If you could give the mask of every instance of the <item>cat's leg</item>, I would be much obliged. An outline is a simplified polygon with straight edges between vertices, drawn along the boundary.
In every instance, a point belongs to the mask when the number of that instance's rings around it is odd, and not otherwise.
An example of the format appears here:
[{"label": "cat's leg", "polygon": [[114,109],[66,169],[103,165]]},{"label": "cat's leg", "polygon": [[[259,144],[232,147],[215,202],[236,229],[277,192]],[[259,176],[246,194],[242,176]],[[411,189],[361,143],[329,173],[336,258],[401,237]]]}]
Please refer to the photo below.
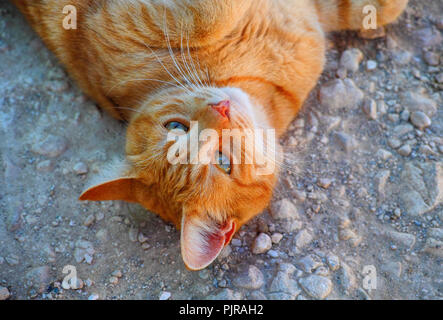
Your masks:
[{"label": "cat's leg", "polygon": [[375,9],[378,27],[394,22],[404,10],[409,0],[312,0],[317,8],[320,21],[325,31],[352,30],[362,30],[365,19],[372,10]]}]

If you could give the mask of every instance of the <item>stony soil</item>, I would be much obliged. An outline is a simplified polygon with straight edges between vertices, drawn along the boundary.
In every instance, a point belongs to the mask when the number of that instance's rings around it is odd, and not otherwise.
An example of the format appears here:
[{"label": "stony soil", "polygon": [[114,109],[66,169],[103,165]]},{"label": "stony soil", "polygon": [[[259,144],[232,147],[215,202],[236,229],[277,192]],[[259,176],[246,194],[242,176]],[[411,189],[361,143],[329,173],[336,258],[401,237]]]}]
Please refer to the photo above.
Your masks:
[{"label": "stony soil", "polygon": [[[337,299],[441,299],[443,295],[443,156],[443,77],[442,58],[443,2],[414,0],[399,22],[389,27],[381,38],[369,40],[355,32],[331,34],[327,66],[319,84],[282,141],[287,154],[287,166],[270,209],[244,227],[216,263],[201,272],[187,272],[182,262],[179,249],[179,232],[140,207],[119,202],[79,203],[77,198],[88,179],[96,174],[105,163],[123,151],[125,126],[106,115],[81,93],[8,0],[0,2],[0,202],[0,299]],[[80,280],[77,284],[63,283],[65,266],[75,266]],[[367,270],[376,271],[377,288],[371,290],[367,282]]]}]

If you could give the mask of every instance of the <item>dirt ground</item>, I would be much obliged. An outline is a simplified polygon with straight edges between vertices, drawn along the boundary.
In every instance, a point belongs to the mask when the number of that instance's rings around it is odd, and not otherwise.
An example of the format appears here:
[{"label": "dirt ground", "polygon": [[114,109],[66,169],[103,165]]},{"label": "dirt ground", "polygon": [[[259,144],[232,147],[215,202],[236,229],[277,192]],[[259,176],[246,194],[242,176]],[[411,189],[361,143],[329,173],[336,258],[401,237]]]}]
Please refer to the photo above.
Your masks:
[{"label": "dirt ground", "polygon": [[[8,1],[0,0],[0,299],[322,299],[443,299],[443,109],[443,57],[443,2],[413,0],[400,21],[387,28],[381,38],[369,40],[355,32],[331,34],[327,66],[318,85],[283,140],[288,170],[283,172],[270,209],[243,227],[217,261],[205,270],[198,272],[186,271],[180,255],[179,234],[174,228],[140,207],[120,202],[80,203],[77,199],[88,179],[94,176],[108,161],[123,154],[125,127],[100,110],[81,93],[13,6]],[[64,278],[72,273],[67,266],[74,266],[79,280],[76,287]]]}]

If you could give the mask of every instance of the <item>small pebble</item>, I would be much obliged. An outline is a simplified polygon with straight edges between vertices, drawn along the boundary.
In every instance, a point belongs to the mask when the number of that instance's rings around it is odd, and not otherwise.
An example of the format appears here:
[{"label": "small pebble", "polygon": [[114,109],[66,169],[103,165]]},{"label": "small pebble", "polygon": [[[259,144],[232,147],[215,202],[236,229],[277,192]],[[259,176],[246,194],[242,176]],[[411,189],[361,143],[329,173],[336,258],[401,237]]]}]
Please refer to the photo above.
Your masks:
[{"label": "small pebble", "polygon": [[410,155],[412,151],[412,149],[410,145],[406,144],[407,145],[404,145],[400,148],[397,150],[399,154],[406,157]]},{"label": "small pebble", "polygon": [[113,276],[112,278],[111,276],[109,280],[110,284],[114,284],[114,285],[118,284],[118,280],[119,282],[118,278]]},{"label": "small pebble", "polygon": [[97,294],[91,294],[88,298],[88,300],[98,300],[99,299],[99,295]]},{"label": "small pebble", "polygon": [[282,240],[283,236],[281,233],[273,233],[271,237],[272,243],[277,244]]},{"label": "small pebble", "polygon": [[88,216],[85,220],[83,224],[88,227],[92,225],[93,223],[94,225],[95,220],[95,216],[92,214]]},{"label": "small pebble", "polygon": [[261,254],[266,252],[271,249],[272,245],[272,241],[270,236],[264,233],[260,233],[257,237],[254,242],[252,248],[252,252],[255,254]]},{"label": "small pebble", "polygon": [[377,67],[377,62],[373,60],[368,60],[366,64],[366,70],[369,71],[375,70]]},{"label": "small pebble", "polygon": [[81,162],[78,162],[78,163],[74,165],[73,170],[77,175],[83,175],[88,173],[88,167],[85,163]]},{"label": "small pebble", "polygon": [[419,111],[414,111],[416,112],[412,112],[410,117],[411,119],[412,124],[419,129],[422,130],[431,125],[431,121],[429,117],[423,112]]},{"label": "small pebble", "polygon": [[121,278],[123,274],[122,273],[120,270],[114,270],[116,271],[112,272],[111,276],[119,278]]},{"label": "small pebble", "polygon": [[164,301],[164,300],[168,300],[171,296],[171,293],[166,291],[165,291],[161,293],[159,297],[159,300]]},{"label": "small pebble", "polygon": [[10,297],[10,293],[8,289],[9,288],[3,287],[0,286],[0,301],[2,301],[8,299]]}]

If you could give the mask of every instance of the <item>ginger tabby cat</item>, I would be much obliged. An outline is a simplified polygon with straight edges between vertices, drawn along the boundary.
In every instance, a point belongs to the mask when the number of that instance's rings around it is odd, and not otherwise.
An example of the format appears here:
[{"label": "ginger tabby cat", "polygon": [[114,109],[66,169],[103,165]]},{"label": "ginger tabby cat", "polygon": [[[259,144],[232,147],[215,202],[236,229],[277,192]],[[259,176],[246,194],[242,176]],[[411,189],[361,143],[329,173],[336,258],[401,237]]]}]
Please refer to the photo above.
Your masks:
[{"label": "ginger tabby cat", "polygon": [[[173,165],[166,159],[171,142],[165,138],[172,129],[188,134],[190,121],[198,121],[199,130],[209,128],[220,132],[224,129],[274,129],[278,140],[297,113],[322,72],[325,59],[325,31],[362,28],[363,6],[372,5],[377,9],[378,26],[394,21],[406,7],[408,0],[31,0],[13,0],[86,94],[114,117],[128,122],[126,152],[126,160],[112,171],[113,178],[87,189],[81,196],[80,200],[122,200],[139,203],[181,229],[181,248],[183,260],[189,269],[198,270],[206,267],[214,260],[240,227],[263,210],[269,204],[278,173],[278,164],[271,174],[259,175],[255,164],[183,164]],[[76,6],[77,29],[67,29],[62,26],[67,13],[62,11],[66,5]],[[277,145],[269,154],[277,158],[280,153]],[[224,157],[223,150],[215,150],[218,157]]]}]

